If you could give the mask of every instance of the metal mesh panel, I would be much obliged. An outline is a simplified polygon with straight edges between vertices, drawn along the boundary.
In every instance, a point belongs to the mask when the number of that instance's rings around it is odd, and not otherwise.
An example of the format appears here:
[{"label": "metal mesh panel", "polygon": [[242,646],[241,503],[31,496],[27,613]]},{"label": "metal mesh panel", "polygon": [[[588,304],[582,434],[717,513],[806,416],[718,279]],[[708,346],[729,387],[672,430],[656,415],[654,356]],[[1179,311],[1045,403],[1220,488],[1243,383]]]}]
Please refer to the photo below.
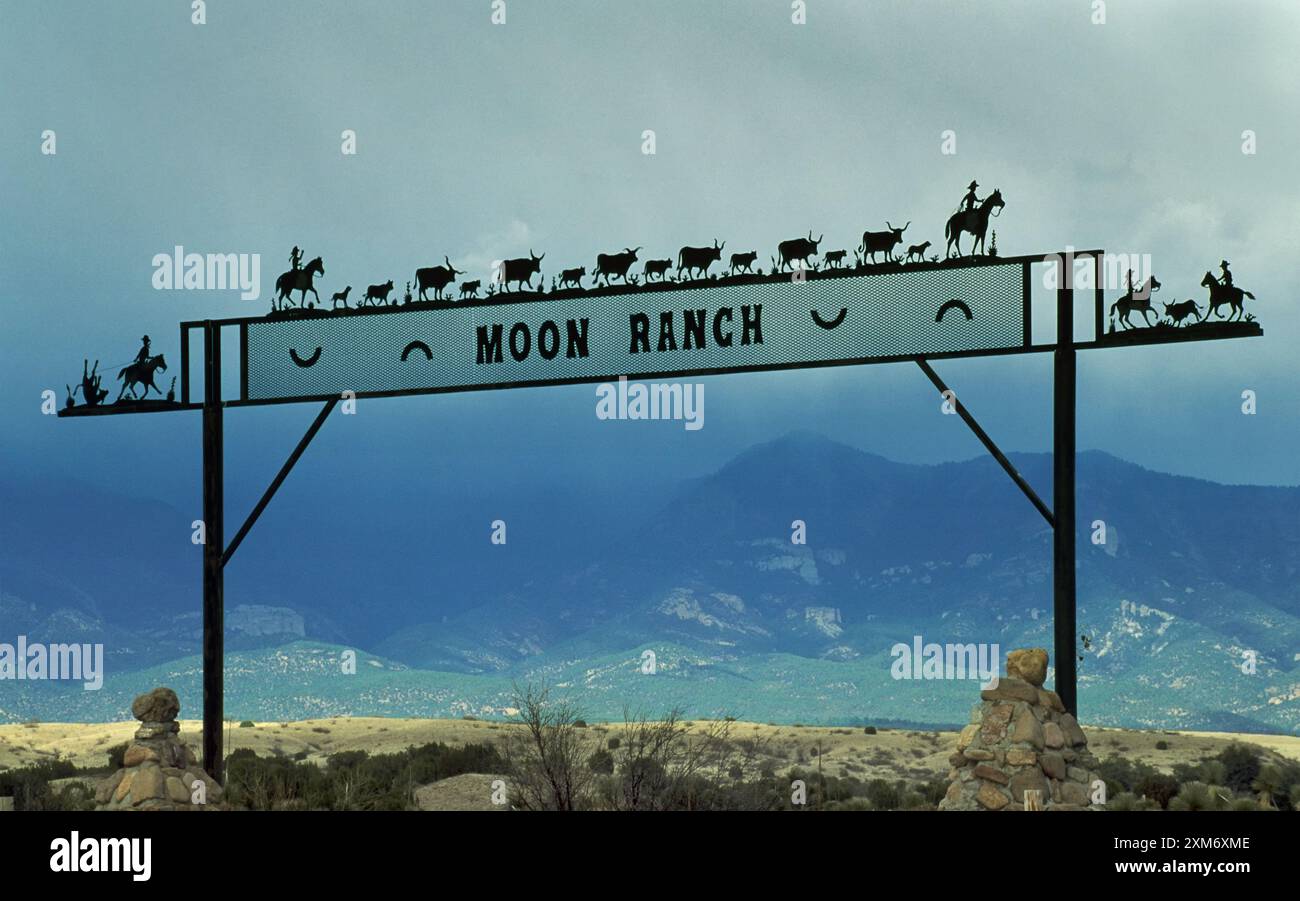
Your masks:
[{"label": "metal mesh panel", "polygon": [[[830,362],[1021,347],[1024,333],[1021,265],[1008,264],[714,286],[528,301],[326,315],[315,318],[257,321],[248,323],[247,386],[249,400],[337,395],[345,390],[375,393],[607,378],[636,374],[676,374],[750,367],[785,367]],[[686,347],[688,311],[704,310],[705,338],[701,346]],[[480,361],[480,327],[489,339],[499,324],[501,362]],[[634,317],[646,317],[648,350],[633,350]],[[580,329],[586,319],[586,355],[570,338],[570,328]],[[961,301],[972,317],[954,304],[938,323],[935,316],[947,301]],[[760,335],[742,328],[746,307],[761,331]],[[663,330],[662,314],[668,314],[669,335]],[[730,347],[716,340],[730,335]]]}]

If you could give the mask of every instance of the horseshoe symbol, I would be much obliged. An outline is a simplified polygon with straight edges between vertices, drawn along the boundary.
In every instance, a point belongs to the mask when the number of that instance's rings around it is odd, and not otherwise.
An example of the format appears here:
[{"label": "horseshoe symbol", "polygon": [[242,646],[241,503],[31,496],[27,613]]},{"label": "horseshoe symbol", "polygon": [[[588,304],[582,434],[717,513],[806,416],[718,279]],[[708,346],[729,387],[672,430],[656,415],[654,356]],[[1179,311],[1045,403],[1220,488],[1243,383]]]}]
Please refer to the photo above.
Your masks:
[{"label": "horseshoe symbol", "polygon": [[422,351],[425,355],[427,360],[432,360],[432,353],[430,348],[425,342],[418,340],[412,340],[405,348],[402,352],[400,359],[405,362],[410,354],[416,350]]},{"label": "horseshoe symbol", "polygon": [[832,319],[828,321],[823,319],[815,309],[811,311],[811,315],[815,323],[820,327],[827,330],[832,330],[839,326],[845,320],[848,310],[842,307],[838,314]]},{"label": "horseshoe symbol", "polygon": [[310,356],[304,359],[299,356],[296,349],[290,348],[289,354],[294,363],[299,367],[306,368],[313,366],[319,359],[323,350],[319,345]]},{"label": "horseshoe symbol", "polygon": [[970,321],[973,317],[972,311],[964,302],[958,299],[952,299],[942,304],[938,310],[935,319],[936,323],[941,322],[948,311],[954,309],[958,310],[964,314],[967,321]]}]

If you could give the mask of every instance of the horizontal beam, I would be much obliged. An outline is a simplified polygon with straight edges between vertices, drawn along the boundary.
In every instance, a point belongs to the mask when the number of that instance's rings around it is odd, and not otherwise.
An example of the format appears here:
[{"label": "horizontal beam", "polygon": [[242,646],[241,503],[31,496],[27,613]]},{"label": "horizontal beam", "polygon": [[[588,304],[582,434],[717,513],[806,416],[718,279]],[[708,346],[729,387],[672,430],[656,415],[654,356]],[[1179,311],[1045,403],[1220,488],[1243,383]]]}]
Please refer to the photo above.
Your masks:
[{"label": "horizontal beam", "polygon": [[[1074,343],[1075,350],[1178,344],[1199,341],[1260,337],[1264,334],[1258,323],[1207,323],[1181,328],[1138,328],[1110,334],[1099,340]],[[744,373],[866,365],[918,361],[918,356],[902,356],[837,360],[795,364],[626,374],[629,381],[648,380],[667,380]],[[383,398],[531,387],[551,387],[608,382],[609,376],[495,384],[465,387],[413,389],[409,390],[355,393],[358,399]],[[202,405],[153,401],[146,404],[111,404],[96,406],[77,406],[59,411],[58,416],[68,418],[143,413],[200,410]],[[1005,356],[1054,352],[1058,348],[1055,343],[1019,347],[926,354],[925,359],[931,360]],[[232,408],[294,403],[317,403],[330,401],[331,395],[302,396],[234,401],[226,401],[221,405]]]}]

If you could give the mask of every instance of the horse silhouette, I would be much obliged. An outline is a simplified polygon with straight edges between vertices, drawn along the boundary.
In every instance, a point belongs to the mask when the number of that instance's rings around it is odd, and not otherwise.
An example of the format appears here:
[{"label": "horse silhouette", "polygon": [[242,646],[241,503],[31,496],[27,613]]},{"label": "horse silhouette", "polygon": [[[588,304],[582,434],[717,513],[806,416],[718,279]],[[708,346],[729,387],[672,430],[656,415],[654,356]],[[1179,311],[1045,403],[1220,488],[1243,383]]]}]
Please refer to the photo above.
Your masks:
[{"label": "horse silhouette", "polygon": [[1209,270],[1205,274],[1200,284],[1210,289],[1209,306],[1203,320],[1208,319],[1212,313],[1216,314],[1219,307],[1226,303],[1231,305],[1233,313],[1227,318],[1231,321],[1244,314],[1243,296],[1252,299],[1256,299],[1252,293],[1235,286],[1227,286],[1218,281]]},{"label": "horse silhouette", "polygon": [[316,257],[303,268],[290,270],[282,274],[276,281],[276,287],[277,297],[272,298],[273,310],[277,309],[276,300],[288,302],[290,293],[295,290],[300,291],[300,305],[305,303],[305,294],[309,291],[314,295],[318,304],[320,299],[313,285],[314,276],[322,276],[324,272],[323,263],[321,257]]},{"label": "horse silhouette", "polygon": [[[1119,321],[1127,328],[1135,327],[1128,317],[1134,311],[1141,312],[1148,327],[1153,324],[1147,315],[1153,311],[1151,300],[1153,293],[1161,288],[1161,284],[1152,274],[1137,290],[1131,290],[1118,299],[1109,310],[1112,320],[1119,311]],[[1156,321],[1159,322],[1159,314],[1156,314]]]},{"label": "horse silhouette", "polygon": [[[164,393],[155,385],[153,379],[156,371],[167,371],[164,355],[160,354],[129,365],[120,371],[118,378],[124,381],[117,400],[120,401],[127,390],[131,390],[132,399],[143,399],[148,397],[149,388],[153,388],[160,396]],[[144,384],[144,397],[137,398],[135,384]]]},{"label": "horse silhouette", "polygon": [[996,189],[983,200],[977,208],[958,212],[952,215],[947,222],[945,232],[947,240],[947,256],[951,257],[954,247],[957,256],[961,256],[959,240],[963,231],[971,233],[973,237],[970,253],[975,255],[977,246],[982,253],[990,217],[997,214],[1005,205],[1000,189]]}]

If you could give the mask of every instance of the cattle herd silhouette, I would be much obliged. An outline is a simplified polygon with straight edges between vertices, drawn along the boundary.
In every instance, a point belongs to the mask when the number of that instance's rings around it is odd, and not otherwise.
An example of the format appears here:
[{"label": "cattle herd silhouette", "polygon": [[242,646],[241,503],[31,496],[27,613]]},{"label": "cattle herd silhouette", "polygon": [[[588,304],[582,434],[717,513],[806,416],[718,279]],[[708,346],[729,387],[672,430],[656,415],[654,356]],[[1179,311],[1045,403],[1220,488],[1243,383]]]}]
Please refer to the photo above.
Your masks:
[{"label": "cattle herd silhouette", "polygon": [[[290,268],[277,279],[269,318],[315,316],[366,308],[409,305],[449,305],[464,301],[503,302],[548,296],[558,300],[597,291],[601,293],[664,289],[670,286],[695,287],[875,273],[919,265],[954,266],[997,260],[996,231],[986,249],[991,222],[1007,205],[999,188],[982,198],[976,197],[977,182],[971,182],[959,206],[946,220],[943,258],[931,252],[931,240],[905,246],[904,237],[912,222],[896,227],[887,219],[883,231],[864,230],[850,260],[848,249],[821,250],[824,236],[807,235],[779,242],[766,270],[759,262],[759,250],[726,253],[726,242],[714,238],[709,245],[681,247],[673,258],[642,257],[642,245],[596,255],[594,265],[562,269],[548,281],[541,269],[546,253],[500,261],[494,265],[485,289],[483,279],[456,281],[467,272],[456,268],[447,255],[441,265],[417,268],[399,300],[393,279],[369,286],[353,307],[349,303],[351,284],[332,295],[329,311],[322,308],[313,280],[325,273],[320,256],[302,266],[302,251],[294,246]],[[1152,306],[1153,295],[1161,286],[1154,276],[1134,287],[1131,272],[1126,293],[1110,307],[1109,333],[1147,327],[1181,327],[1223,317],[1221,307],[1231,307],[1226,321],[1254,321],[1244,309],[1243,300],[1255,296],[1234,286],[1225,260],[1222,279],[1207,271],[1201,285],[1210,291],[1205,311],[1194,300],[1163,304],[1163,312]],[[970,234],[969,251],[962,253],[961,235]],[[1140,314],[1140,324],[1131,317]]]},{"label": "cattle herd silhouette", "polygon": [[[501,261],[494,266],[485,290],[482,279],[456,281],[467,272],[456,268],[447,255],[442,264],[416,269],[401,298],[395,296],[393,279],[369,286],[354,308],[350,304],[351,284],[332,295],[329,310],[324,310],[314,280],[325,275],[322,258],[316,257],[304,265],[302,251],[295,245],[290,258],[291,268],[277,278],[271,302],[270,317],[317,315],[363,308],[416,304],[439,304],[505,298],[512,295],[574,296],[596,290],[648,290],[670,285],[705,286],[722,283],[774,281],[796,277],[859,274],[925,263],[942,264],[938,255],[927,256],[932,244],[929,240],[908,246],[900,259],[904,234],[912,222],[896,227],[886,219],[884,231],[864,231],[850,262],[848,249],[820,250],[825,235],[800,237],[780,242],[766,270],[759,264],[760,251],[732,252],[723,263],[726,242],[714,238],[709,245],[681,247],[674,258],[641,258],[642,246],[597,254],[594,265],[563,269],[548,282],[541,269],[546,253]],[[985,252],[985,239],[991,221],[1006,205],[999,189],[981,200],[975,196],[973,181],[965,198],[945,224],[945,262],[960,265],[997,256],[996,241]],[[962,255],[960,239],[963,233],[971,235],[970,254]]]},{"label": "cattle herd silhouette", "polygon": [[[585,266],[563,269],[548,282],[542,270],[545,252],[495,263],[486,289],[482,279],[456,281],[468,272],[456,269],[447,255],[441,265],[418,268],[398,299],[393,278],[367,287],[351,307],[352,284],[332,294],[329,309],[324,308],[314,282],[325,275],[324,261],[318,256],[303,264],[303,251],[295,245],[290,256],[290,268],[277,278],[268,318],[331,316],[398,306],[439,306],[467,302],[507,302],[545,297],[558,300],[598,292],[602,294],[798,280],[905,270],[909,267],[965,266],[998,260],[996,231],[986,250],[985,241],[991,222],[1007,205],[999,188],[982,199],[976,196],[977,182],[971,182],[963,199],[945,224],[945,255],[930,254],[931,240],[909,245],[900,256],[911,221],[898,228],[886,219],[884,231],[864,231],[850,261],[848,249],[821,250],[825,234],[780,241],[766,271],[759,263],[760,251],[731,252],[723,264],[726,242],[714,238],[709,245],[681,247],[675,257],[641,259],[642,246],[597,255],[590,272]],[[1153,274],[1137,286],[1129,272],[1126,292],[1110,306],[1108,335],[1143,329],[1166,329],[1255,322],[1255,317],[1245,311],[1244,301],[1256,296],[1234,285],[1228,261],[1220,262],[1220,277],[1207,270],[1199,285],[1209,290],[1205,310],[1192,299],[1153,307],[1153,297],[1162,286]],[[122,386],[115,403],[162,403],[162,391],[153,381],[154,374],[167,371],[164,356],[151,354],[147,335],[139,354],[118,373]],[[69,387],[65,407],[72,408],[79,390],[83,406],[102,406],[110,392],[101,387],[98,360],[93,368],[86,364],[78,388]],[[972,236],[967,253],[961,252],[961,235]],[[164,402],[174,403],[175,378]],[[157,391],[160,401],[150,400],[149,390]]]}]

